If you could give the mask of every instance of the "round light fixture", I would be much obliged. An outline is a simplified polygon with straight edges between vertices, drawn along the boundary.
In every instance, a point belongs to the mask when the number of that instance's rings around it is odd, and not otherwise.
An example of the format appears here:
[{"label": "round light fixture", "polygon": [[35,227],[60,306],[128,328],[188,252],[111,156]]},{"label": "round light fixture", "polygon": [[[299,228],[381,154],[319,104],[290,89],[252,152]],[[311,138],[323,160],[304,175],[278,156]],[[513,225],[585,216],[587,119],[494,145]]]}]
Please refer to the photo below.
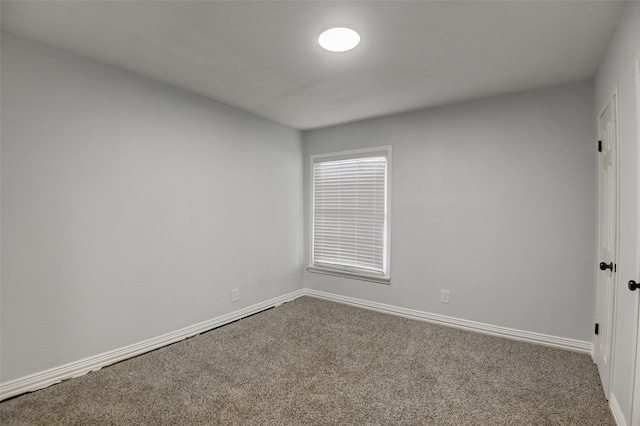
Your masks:
[{"label": "round light fixture", "polygon": [[329,51],[334,52],[342,52],[350,50],[356,47],[360,41],[360,37],[358,33],[350,28],[340,27],[337,27],[328,29],[321,33],[317,40],[320,46]]}]

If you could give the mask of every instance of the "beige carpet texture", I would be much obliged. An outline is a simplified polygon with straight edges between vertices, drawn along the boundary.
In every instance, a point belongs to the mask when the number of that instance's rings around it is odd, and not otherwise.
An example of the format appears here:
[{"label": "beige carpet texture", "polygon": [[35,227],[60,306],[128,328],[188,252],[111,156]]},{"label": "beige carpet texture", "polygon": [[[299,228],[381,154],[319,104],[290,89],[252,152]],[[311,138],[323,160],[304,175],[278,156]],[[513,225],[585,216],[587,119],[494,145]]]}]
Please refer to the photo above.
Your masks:
[{"label": "beige carpet texture", "polygon": [[304,297],[200,335],[68,381],[0,403],[0,425],[11,425],[582,425],[615,425],[599,382],[597,370],[589,356],[389,315],[308,297]]}]

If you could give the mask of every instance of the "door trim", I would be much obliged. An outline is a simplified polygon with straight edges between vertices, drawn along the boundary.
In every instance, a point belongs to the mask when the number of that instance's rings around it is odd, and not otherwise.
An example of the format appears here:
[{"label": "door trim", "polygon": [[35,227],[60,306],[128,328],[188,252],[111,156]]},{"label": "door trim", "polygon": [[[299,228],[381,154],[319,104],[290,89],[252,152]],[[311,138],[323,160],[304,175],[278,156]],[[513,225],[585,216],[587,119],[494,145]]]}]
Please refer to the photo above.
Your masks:
[{"label": "door trim", "polygon": [[[614,265],[618,263],[620,232],[620,188],[619,157],[620,147],[618,82],[616,82],[610,95],[606,99],[603,106],[600,108],[596,118],[597,128],[597,138],[600,139],[600,118],[604,113],[607,107],[614,99],[615,115],[616,137],[617,145],[614,159],[616,167],[615,179],[616,189],[616,197],[615,201],[616,211],[615,217],[616,231],[615,253],[613,261]],[[607,389],[603,389],[607,399],[610,400],[611,396],[612,382],[614,368],[616,335],[617,309],[617,274],[613,274],[613,298],[610,351],[609,376],[609,384]],[[595,256],[600,256],[601,233],[599,228],[601,223],[600,176],[600,154],[598,153],[597,161],[598,179],[598,244]],[[596,262],[595,292],[596,296],[596,313],[598,308],[597,294],[598,276],[599,270],[597,266],[601,260],[597,257]],[[596,343],[596,337],[594,334],[594,359],[595,361]]]}]

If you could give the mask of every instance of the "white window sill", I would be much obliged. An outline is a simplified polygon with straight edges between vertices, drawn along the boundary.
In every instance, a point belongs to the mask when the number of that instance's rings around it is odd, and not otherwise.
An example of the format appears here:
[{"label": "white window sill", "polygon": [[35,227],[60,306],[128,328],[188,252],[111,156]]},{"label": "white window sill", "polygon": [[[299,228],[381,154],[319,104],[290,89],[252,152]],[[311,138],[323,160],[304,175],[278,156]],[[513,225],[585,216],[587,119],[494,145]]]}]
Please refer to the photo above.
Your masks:
[{"label": "white window sill", "polygon": [[370,275],[359,273],[340,270],[317,267],[318,266],[309,266],[305,269],[309,272],[328,275],[336,276],[344,278],[373,282],[389,285],[391,281],[390,277],[385,277]]}]

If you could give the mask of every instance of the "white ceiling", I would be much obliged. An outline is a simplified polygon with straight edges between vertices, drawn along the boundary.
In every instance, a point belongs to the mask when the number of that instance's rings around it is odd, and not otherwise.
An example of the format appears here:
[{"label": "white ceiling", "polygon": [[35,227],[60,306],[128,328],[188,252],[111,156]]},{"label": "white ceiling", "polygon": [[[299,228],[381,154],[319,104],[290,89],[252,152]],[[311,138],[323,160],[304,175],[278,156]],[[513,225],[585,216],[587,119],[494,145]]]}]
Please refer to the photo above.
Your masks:
[{"label": "white ceiling", "polygon": [[[86,56],[200,94],[284,124],[303,130],[459,101],[587,79],[595,75],[625,3],[613,1],[405,1],[253,1],[1,1],[1,30]],[[340,54],[321,50],[316,41],[320,31],[336,24],[352,27],[360,33],[362,42],[355,50]]]}]

